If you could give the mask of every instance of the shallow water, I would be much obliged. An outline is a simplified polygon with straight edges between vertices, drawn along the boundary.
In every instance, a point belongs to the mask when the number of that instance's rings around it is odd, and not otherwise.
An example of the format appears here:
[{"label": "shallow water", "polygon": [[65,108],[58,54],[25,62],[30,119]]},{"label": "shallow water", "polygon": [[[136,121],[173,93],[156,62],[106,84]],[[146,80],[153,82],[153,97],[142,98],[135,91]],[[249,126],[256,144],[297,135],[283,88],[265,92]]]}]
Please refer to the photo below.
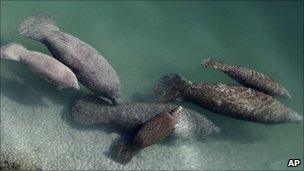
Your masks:
[{"label": "shallow water", "polygon": [[[206,70],[199,64],[203,58],[211,56],[233,64],[241,64],[264,72],[281,82],[291,93],[293,97],[292,101],[280,100],[285,104],[303,115],[303,2],[158,2],[52,2],[37,2],[1,1],[1,45],[14,41],[21,43],[27,48],[50,54],[43,44],[21,37],[17,30],[19,23],[28,16],[42,12],[47,13],[53,17],[61,30],[71,34],[90,44],[105,56],[116,70],[122,83],[123,99],[127,101],[139,101],[148,100],[148,95],[156,80],[167,73],[178,73],[195,82],[211,82],[234,83],[230,78],[219,72]],[[77,125],[71,120],[69,108],[73,100],[90,92],[84,88],[78,92],[71,90],[58,91],[55,87],[35,76],[23,65],[10,61],[1,61],[1,159],[17,163],[26,168],[35,167],[46,169],[195,169],[218,170],[226,169],[233,170],[286,170],[288,158],[299,158],[303,160],[303,124],[291,124],[267,125],[237,120],[212,113],[190,104],[185,105],[205,115],[222,129],[221,133],[198,142],[178,141],[173,143],[166,141],[145,149],[128,164],[124,166],[113,161],[105,155],[111,143],[120,135],[103,127],[86,127]],[[304,169],[302,165],[296,169]]]}]

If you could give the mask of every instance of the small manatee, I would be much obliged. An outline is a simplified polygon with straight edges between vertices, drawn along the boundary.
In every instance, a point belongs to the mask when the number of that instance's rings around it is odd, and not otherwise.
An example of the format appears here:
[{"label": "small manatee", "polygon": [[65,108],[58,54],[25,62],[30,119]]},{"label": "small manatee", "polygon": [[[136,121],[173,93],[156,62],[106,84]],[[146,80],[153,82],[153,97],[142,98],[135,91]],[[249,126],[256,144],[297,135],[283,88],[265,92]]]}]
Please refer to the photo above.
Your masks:
[{"label": "small manatee", "polygon": [[57,60],[45,54],[38,52],[29,50],[24,47],[20,44],[16,43],[9,43],[1,47],[1,59],[5,59],[17,61],[21,62],[26,64],[31,71],[35,74],[43,78],[51,83],[55,85],[60,89],[65,88],[73,88],[77,90],[79,89],[78,81],[74,73],[66,66]]},{"label": "small manatee", "polygon": [[202,60],[202,65],[203,65],[208,69],[217,69],[222,71],[228,75],[232,78],[236,80],[241,84],[245,86],[250,87],[263,92],[269,95],[278,96],[279,96],[290,99],[292,98],[290,94],[285,87],[284,87],[277,82],[277,81],[270,77],[260,72],[240,66],[226,64],[218,60],[210,58],[209,58]]}]

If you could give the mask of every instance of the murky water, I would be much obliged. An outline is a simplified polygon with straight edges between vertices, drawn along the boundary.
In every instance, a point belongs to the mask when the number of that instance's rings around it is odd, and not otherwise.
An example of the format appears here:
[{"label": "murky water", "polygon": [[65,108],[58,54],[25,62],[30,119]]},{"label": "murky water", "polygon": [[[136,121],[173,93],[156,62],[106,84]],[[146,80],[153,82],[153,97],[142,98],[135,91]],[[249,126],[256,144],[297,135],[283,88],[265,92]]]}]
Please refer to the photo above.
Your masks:
[{"label": "murky water", "polygon": [[[178,73],[195,82],[211,82],[234,83],[230,78],[219,72],[207,70],[201,67],[200,62],[204,57],[216,57],[228,63],[245,65],[271,75],[289,89],[293,97],[292,101],[280,100],[285,104],[303,115],[303,2],[188,2],[80,2],[35,2],[12,2],[1,2],[1,45],[14,41],[21,43],[27,48],[50,54],[43,44],[21,37],[17,31],[19,23],[28,16],[41,12],[49,14],[54,18],[61,30],[71,34],[90,44],[104,55],[116,70],[122,83],[123,99],[127,101],[138,101],[147,100],[149,92],[158,78],[169,73]],[[79,93],[72,90],[58,91],[55,87],[35,76],[23,65],[10,61],[1,61],[1,160],[7,160],[18,163],[24,167],[38,167],[44,169],[197,169],[220,170],[224,169],[235,170],[257,170],[261,169],[286,170],[288,158],[299,158],[303,160],[303,124],[282,124],[269,126],[261,124],[242,121],[215,114],[190,104],[185,105],[205,115],[222,129],[221,133],[199,142],[179,141],[173,143],[165,141],[144,150],[128,164],[124,166],[113,161],[105,155],[111,144],[119,135],[98,127],[90,128],[77,125],[71,119],[69,108],[73,100],[89,92],[83,87]],[[304,169],[302,164],[298,169]]]}]

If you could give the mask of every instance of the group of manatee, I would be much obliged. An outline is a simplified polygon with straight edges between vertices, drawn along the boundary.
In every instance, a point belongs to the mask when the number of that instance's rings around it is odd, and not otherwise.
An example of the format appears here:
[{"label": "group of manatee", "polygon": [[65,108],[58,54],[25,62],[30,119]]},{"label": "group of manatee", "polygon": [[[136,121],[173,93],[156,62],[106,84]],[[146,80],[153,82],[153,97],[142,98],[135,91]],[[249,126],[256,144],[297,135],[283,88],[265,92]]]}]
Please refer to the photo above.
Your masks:
[{"label": "group of manatee", "polygon": [[132,132],[132,138],[125,144],[117,144],[112,150],[115,161],[125,164],[129,162],[134,154],[139,150],[153,144],[171,134],[178,138],[187,139],[198,139],[220,131],[216,125],[201,114],[189,109],[166,102],[188,101],[216,113],[240,119],[267,124],[274,124],[288,122],[302,122],[303,117],[277,100],[272,96],[279,96],[291,99],[291,95],[285,88],[272,78],[254,70],[239,66],[226,64],[210,57],[202,61],[202,65],[209,69],[220,69],[242,85],[236,85],[201,83],[194,83],[177,74],[166,75],[158,80],[153,89],[157,100],[149,102],[124,103],[121,98],[121,86],[118,75],[106,59],[91,46],[75,37],[61,31],[51,17],[45,14],[38,14],[25,19],[20,25],[19,31],[22,36],[36,40],[46,45],[53,57],[35,51],[29,50],[17,43],[10,43],[1,47],[1,59],[14,60],[26,64],[33,73],[56,85],[59,89],[66,88],[80,89],[78,81],[93,92],[96,96],[86,96],[76,101],[72,107],[72,115],[76,123],[85,125],[106,124],[112,124],[126,132]]}]

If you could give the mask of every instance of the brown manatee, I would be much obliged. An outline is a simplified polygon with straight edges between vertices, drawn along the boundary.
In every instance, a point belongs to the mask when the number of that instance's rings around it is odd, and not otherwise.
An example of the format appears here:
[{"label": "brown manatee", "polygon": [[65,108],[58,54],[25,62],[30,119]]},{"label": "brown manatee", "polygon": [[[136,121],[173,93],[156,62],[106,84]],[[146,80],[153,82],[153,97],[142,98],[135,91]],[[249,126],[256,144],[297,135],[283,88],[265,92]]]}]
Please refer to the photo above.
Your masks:
[{"label": "brown manatee", "polygon": [[115,71],[106,59],[98,52],[92,47],[86,43],[71,35],[60,31],[56,24],[50,16],[43,14],[39,14],[30,17],[25,20],[21,23],[19,28],[20,34],[24,36],[41,42],[46,45],[54,57],[69,67],[76,75],[79,81],[85,86],[95,93],[96,95],[105,97],[109,99],[114,103],[118,103],[121,99],[121,95],[120,82],[118,76]]},{"label": "brown manatee", "polygon": [[128,163],[137,152],[142,149],[152,145],[163,139],[169,135],[173,130],[178,122],[182,108],[183,107],[178,107],[171,110],[163,112],[154,116],[154,117],[148,120],[139,127],[136,131],[133,137],[130,141],[125,144],[119,144],[115,146],[112,150],[113,159],[118,162],[124,164]]},{"label": "brown manatee", "polygon": [[160,101],[189,101],[193,103],[216,113],[249,121],[258,122],[268,124],[273,124],[287,122],[302,122],[303,117],[291,109],[287,107],[272,97],[254,89],[236,85],[215,84],[201,83],[193,83],[176,74],[170,74],[161,78],[156,84],[154,88],[154,91]]},{"label": "brown manatee", "polygon": [[45,54],[38,52],[29,50],[24,47],[20,44],[16,43],[9,43],[1,47],[1,59],[5,59],[17,61],[26,64],[29,69],[35,74],[43,78],[51,83],[55,85],[60,89],[65,88],[73,88],[78,90],[79,88],[78,82],[76,77],[74,73],[66,66],[57,60]]},{"label": "brown manatee", "polygon": [[228,75],[232,78],[236,80],[241,84],[245,86],[250,87],[263,92],[269,95],[277,96],[281,96],[286,98],[291,99],[291,95],[290,94],[286,89],[286,88],[279,84],[277,81],[270,77],[260,72],[240,66],[226,64],[218,60],[210,58],[209,58],[202,60],[202,65],[209,69],[217,69],[222,71]]}]

